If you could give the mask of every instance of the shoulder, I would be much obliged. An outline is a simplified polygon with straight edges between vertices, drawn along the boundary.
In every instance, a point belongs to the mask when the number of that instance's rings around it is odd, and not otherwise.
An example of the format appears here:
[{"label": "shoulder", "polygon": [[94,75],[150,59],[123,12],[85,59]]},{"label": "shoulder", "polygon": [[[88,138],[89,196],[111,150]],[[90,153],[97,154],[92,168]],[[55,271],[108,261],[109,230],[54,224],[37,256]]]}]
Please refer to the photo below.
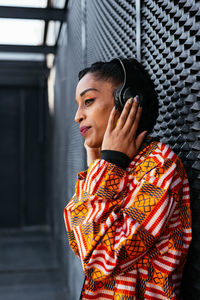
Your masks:
[{"label": "shoulder", "polygon": [[186,172],[180,159],[171,148],[166,144],[161,142],[153,141],[150,144],[139,152],[136,160],[131,163],[130,167],[135,167],[130,169],[130,171],[134,171],[134,175],[136,175],[137,180],[140,181],[144,178],[150,180],[150,178],[154,178],[158,179],[159,178],[168,179],[174,177],[175,172],[182,180],[186,177]]},{"label": "shoulder", "polygon": [[156,142],[157,147],[155,151],[155,152],[160,154],[163,159],[166,160],[166,159],[170,160],[174,162],[176,162],[177,159],[179,159],[177,155],[175,153],[170,147],[170,146],[164,143],[160,142]]},{"label": "shoulder", "polygon": [[185,170],[183,164],[181,160],[175,152],[171,149],[169,145],[166,144],[161,142],[157,142],[157,148],[152,152],[152,156],[155,157],[159,157],[161,162],[161,165],[166,165],[164,166],[170,165],[168,166],[174,165],[175,169],[176,167],[177,172],[179,172],[181,177],[185,177],[183,176],[183,172],[185,176]]},{"label": "shoulder", "polygon": [[144,156],[145,159],[143,160],[150,159],[151,159],[155,161],[159,165],[161,165],[167,161],[171,161],[171,163],[178,163],[178,165],[181,161],[177,154],[170,148],[170,146],[162,142],[154,141],[152,142],[151,142],[144,153],[141,153],[141,156]]}]

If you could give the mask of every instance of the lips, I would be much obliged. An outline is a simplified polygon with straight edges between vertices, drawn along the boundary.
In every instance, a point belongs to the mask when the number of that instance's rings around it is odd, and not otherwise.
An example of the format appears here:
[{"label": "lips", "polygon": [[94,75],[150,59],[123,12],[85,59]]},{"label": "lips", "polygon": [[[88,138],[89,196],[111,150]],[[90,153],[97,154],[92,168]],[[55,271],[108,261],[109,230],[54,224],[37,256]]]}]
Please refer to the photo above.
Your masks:
[{"label": "lips", "polygon": [[81,135],[83,135],[92,127],[86,126],[82,126],[81,128],[80,126],[80,131]]}]

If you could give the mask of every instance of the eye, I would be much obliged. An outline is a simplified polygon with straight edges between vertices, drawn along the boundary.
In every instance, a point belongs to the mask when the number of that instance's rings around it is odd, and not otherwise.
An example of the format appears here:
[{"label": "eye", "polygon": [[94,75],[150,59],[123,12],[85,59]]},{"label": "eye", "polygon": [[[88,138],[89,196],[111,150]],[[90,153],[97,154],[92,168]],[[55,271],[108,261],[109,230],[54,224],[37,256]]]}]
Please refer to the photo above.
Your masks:
[{"label": "eye", "polygon": [[95,98],[89,98],[91,99],[86,99],[84,102],[86,106],[90,105],[93,101],[94,103]]}]

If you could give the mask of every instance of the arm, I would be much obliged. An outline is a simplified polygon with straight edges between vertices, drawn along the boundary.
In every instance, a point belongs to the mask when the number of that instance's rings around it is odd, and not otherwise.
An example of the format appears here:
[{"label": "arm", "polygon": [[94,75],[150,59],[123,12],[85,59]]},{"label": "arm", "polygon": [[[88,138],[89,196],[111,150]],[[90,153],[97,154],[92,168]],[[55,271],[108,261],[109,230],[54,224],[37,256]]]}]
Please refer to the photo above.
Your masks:
[{"label": "arm", "polygon": [[[70,238],[70,244],[75,252],[80,256],[84,268],[95,280],[102,279],[122,273],[128,270],[143,258],[147,259],[146,255],[149,250],[155,243],[162,232],[169,218],[175,207],[173,196],[181,188],[181,184],[173,185],[173,193],[170,189],[171,183],[176,173],[176,163],[167,161],[149,171],[136,186],[135,182],[131,182],[127,172],[113,164],[107,162],[103,160],[97,160],[90,167],[84,180],[79,179],[76,188],[76,195],[65,209],[67,230]],[[159,173],[161,169],[166,171],[162,174]],[[129,193],[127,198],[126,196],[129,186]],[[68,217],[70,214],[70,223]],[[130,187],[133,187],[132,192]]]},{"label": "arm", "polygon": [[[121,161],[123,169],[125,165],[128,165],[127,161],[129,162],[135,156],[143,141],[147,132],[148,131],[144,131],[137,136],[136,137],[138,127],[142,112],[142,107],[137,106],[139,105],[138,97],[133,98],[135,99],[131,98],[127,101],[122,113],[121,113],[113,107],[113,109],[111,112],[107,127],[101,148],[90,148],[85,141],[84,145],[87,153],[87,164],[88,166],[96,159],[104,158],[110,162],[117,162],[117,165],[121,166]],[[112,151],[111,156],[108,152]],[[115,156],[115,152],[119,155]],[[114,156],[114,161],[112,157],[112,156]]]}]

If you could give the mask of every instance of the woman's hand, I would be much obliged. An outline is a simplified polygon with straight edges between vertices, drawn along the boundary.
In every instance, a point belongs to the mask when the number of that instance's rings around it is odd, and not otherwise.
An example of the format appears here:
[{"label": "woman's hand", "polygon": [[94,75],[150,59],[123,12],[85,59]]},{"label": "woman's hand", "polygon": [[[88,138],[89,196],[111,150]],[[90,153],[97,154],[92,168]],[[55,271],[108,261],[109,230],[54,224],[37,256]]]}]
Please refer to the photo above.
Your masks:
[{"label": "woman's hand", "polygon": [[108,123],[107,129],[106,129],[102,145],[102,150],[113,150],[122,152],[132,159],[136,154],[140,147],[146,135],[147,131],[144,131],[136,137],[136,133],[138,128],[143,108],[139,107],[139,103],[137,97],[133,98],[135,99],[131,98],[127,101],[121,114],[121,116],[119,111],[114,108],[111,112]]},{"label": "woman's hand", "polygon": [[90,148],[86,143],[85,141],[84,146],[85,147],[87,154],[87,164],[89,167],[89,164],[93,162],[95,159],[99,159],[101,156],[101,149],[99,148]]}]

